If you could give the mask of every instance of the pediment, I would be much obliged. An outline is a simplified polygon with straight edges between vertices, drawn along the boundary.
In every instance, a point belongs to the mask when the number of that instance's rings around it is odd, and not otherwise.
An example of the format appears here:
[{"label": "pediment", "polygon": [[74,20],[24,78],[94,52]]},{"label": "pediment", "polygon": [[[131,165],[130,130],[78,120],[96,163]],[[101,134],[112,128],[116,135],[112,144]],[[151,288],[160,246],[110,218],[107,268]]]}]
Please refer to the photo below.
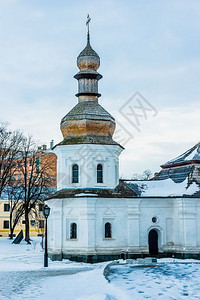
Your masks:
[{"label": "pediment", "polygon": [[109,207],[108,207],[103,214],[103,216],[107,216],[106,217],[110,216],[114,216],[115,218],[116,215],[113,210]]}]

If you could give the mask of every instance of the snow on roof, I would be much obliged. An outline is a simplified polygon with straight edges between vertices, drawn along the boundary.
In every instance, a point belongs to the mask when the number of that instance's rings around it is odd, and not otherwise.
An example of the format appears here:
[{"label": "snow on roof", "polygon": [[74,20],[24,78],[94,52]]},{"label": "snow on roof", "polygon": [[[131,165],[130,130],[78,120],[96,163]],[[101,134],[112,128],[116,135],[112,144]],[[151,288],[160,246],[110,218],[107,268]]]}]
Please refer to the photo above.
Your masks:
[{"label": "snow on roof", "polygon": [[74,196],[76,197],[84,197],[84,196],[88,197],[92,196],[90,197],[95,196],[99,196],[97,194],[91,193],[79,193]]},{"label": "snow on roof", "polygon": [[167,197],[186,196],[191,196],[198,192],[200,188],[197,184],[193,182],[193,183],[187,187],[188,182],[187,179],[184,181],[180,183],[176,183],[172,180],[170,179],[166,179],[168,180],[153,181],[155,180],[149,181],[133,181],[135,180],[124,181],[127,186],[135,192],[136,192],[138,196],[143,197]]},{"label": "snow on roof", "polygon": [[176,158],[171,160],[167,162],[160,167],[163,167],[168,165],[172,165],[186,162],[191,161],[199,161],[200,163],[200,142],[194,146],[190,149],[188,150],[184,153]]}]

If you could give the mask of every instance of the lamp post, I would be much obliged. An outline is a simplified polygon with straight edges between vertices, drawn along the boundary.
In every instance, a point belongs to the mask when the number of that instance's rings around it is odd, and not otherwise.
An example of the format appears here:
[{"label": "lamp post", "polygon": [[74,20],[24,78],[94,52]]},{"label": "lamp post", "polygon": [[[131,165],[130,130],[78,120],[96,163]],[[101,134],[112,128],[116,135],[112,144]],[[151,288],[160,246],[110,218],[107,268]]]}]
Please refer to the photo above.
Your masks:
[{"label": "lamp post", "polygon": [[45,204],[43,211],[46,221],[45,226],[45,246],[44,261],[44,267],[48,267],[48,257],[47,242],[47,219],[50,213],[50,209],[47,204],[46,206]]}]

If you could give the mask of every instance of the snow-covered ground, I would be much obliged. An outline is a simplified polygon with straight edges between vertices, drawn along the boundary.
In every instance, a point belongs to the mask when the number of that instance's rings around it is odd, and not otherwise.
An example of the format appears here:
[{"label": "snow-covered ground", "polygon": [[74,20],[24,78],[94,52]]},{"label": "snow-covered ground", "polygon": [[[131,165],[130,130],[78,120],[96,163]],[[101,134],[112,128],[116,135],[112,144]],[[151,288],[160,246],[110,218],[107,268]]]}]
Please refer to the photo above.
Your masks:
[{"label": "snow-covered ground", "polygon": [[113,285],[119,286],[123,289],[129,292],[133,299],[194,299],[200,299],[200,264],[190,263],[182,263],[181,260],[174,263],[163,263],[159,260],[158,264],[154,267],[132,267],[128,265],[111,266],[112,273],[109,277]]},{"label": "snow-covered ground", "polygon": [[129,265],[121,264],[110,266],[111,273],[108,277],[110,282],[107,281],[103,274],[104,269],[108,263],[90,264],[71,262],[67,260],[60,262],[55,262],[49,261],[49,268],[43,268],[43,258],[44,254],[40,244],[41,238],[33,238],[32,245],[27,245],[24,241],[19,245],[13,245],[9,239],[5,238],[0,238],[0,299],[4,300],[7,299],[19,300],[23,299],[60,300],[86,299],[91,300],[106,300],[153,299],[200,299],[200,266],[199,261],[187,260],[160,259],[155,267],[134,267],[130,263]]}]

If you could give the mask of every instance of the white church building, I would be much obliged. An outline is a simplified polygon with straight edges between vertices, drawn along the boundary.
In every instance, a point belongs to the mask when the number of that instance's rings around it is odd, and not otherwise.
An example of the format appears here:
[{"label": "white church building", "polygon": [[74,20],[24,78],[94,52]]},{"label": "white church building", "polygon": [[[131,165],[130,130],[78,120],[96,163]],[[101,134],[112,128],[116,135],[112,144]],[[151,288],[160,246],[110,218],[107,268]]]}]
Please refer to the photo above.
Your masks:
[{"label": "white church building", "polygon": [[53,148],[57,158],[57,192],[45,201],[52,210],[48,219],[48,249],[49,257],[53,260],[60,260],[66,258],[79,261],[94,262],[123,258],[130,258],[141,257],[150,255],[200,258],[200,142],[182,155],[162,165],[162,170],[152,180],[146,181],[123,180],[119,179],[119,157],[124,148],[112,139],[115,128],[115,120],[98,102],[99,95],[98,90],[98,82],[102,77],[97,71],[100,65],[100,58],[90,45],[90,36],[88,32],[86,48],[77,57],[79,72],[74,76],[78,81],[78,104],[62,118],[60,127],[63,135],[63,140]]}]

